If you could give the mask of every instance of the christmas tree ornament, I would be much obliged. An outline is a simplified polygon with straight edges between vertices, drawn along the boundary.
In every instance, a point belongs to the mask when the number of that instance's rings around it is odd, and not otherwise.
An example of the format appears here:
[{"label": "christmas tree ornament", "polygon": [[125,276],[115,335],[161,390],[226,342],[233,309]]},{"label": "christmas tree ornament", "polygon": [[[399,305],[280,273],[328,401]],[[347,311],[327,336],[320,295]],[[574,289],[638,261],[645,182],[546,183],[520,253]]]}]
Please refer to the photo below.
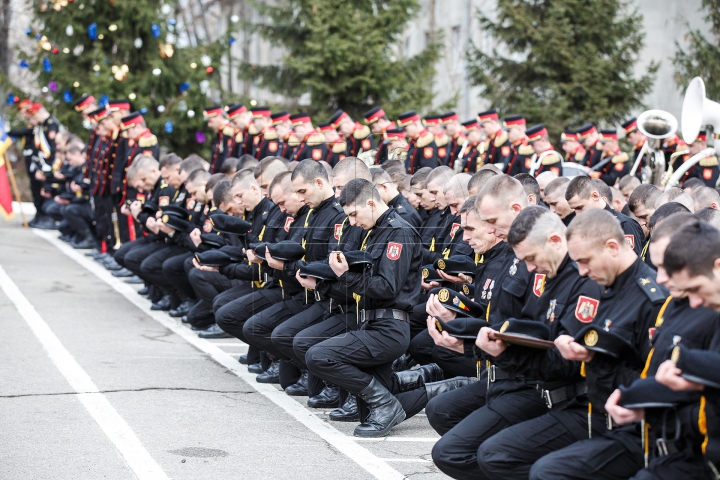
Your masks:
[{"label": "christmas tree ornament", "polygon": [[141,38],[136,38],[133,43],[136,49],[140,49],[143,45],[143,42]]},{"label": "christmas tree ornament", "polygon": [[43,70],[47,73],[51,72],[52,70],[52,65],[49,59],[48,58],[44,58],[42,64],[43,62]]},{"label": "christmas tree ornament", "polygon": [[187,111],[187,115],[189,118],[193,118],[195,115],[195,114],[194,110],[189,110]]},{"label": "christmas tree ornament", "polygon": [[73,83],[73,87],[75,88],[79,88],[80,87],[80,83],[76,81],[76,82]]},{"label": "christmas tree ornament", "polygon": [[237,15],[232,15],[230,18],[231,22],[233,23],[237,23],[239,20],[239,16]]},{"label": "christmas tree ornament", "polygon": [[42,38],[42,37],[39,33],[35,35],[35,39],[37,40],[41,40]]},{"label": "christmas tree ornament", "polygon": [[7,106],[8,105],[12,105],[14,102],[14,98],[15,98],[14,94],[8,94],[6,101]]},{"label": "christmas tree ornament", "polygon": [[98,39],[97,28],[97,23],[92,23],[88,28],[88,35],[91,40],[96,40]]},{"label": "christmas tree ornament", "polygon": [[170,15],[172,12],[172,7],[168,4],[163,4],[161,8],[161,13],[162,11],[163,15]]},{"label": "christmas tree ornament", "polygon": [[107,105],[109,99],[107,95],[103,94],[100,98],[99,101],[99,105],[102,106]]},{"label": "christmas tree ornament", "polygon": [[161,58],[172,58],[174,51],[172,44],[168,43],[160,43],[159,46],[159,51]]},{"label": "christmas tree ornament", "polygon": [[116,24],[112,24],[108,26],[108,30],[111,32],[115,32],[118,28]]},{"label": "christmas tree ornament", "polygon": [[185,100],[181,100],[178,102],[177,109],[177,110],[183,112],[187,111],[187,104]]},{"label": "christmas tree ornament", "polygon": [[39,5],[39,11],[42,12],[46,12],[48,7],[47,3],[44,2]]},{"label": "christmas tree ornament", "polygon": [[166,121],[164,127],[166,133],[169,134],[173,133],[174,127],[172,121]]},{"label": "christmas tree ornament", "polygon": [[[121,82],[125,80],[127,76],[128,71],[127,70],[117,66],[112,66],[111,69],[113,73],[113,78],[116,80]],[[126,65],[123,66],[127,67]]]},{"label": "christmas tree ornament", "polygon": [[175,26],[177,22],[176,19],[172,18],[168,20],[168,24],[172,26]]},{"label": "christmas tree ornament", "polygon": [[133,92],[128,95],[128,98],[131,100],[135,100],[136,98],[136,94]]},{"label": "christmas tree ornament", "polygon": [[190,65],[191,68],[194,69],[197,67],[197,64],[194,62],[193,61]]},{"label": "christmas tree ornament", "polygon": [[183,82],[179,87],[180,91],[183,92],[184,92],[190,89],[191,85],[187,82]]},{"label": "christmas tree ornament", "polygon": [[49,90],[53,92],[57,92],[58,88],[57,82],[55,81],[50,81],[48,84],[48,86]]},{"label": "christmas tree ornament", "polygon": [[73,50],[73,55],[78,56],[84,51],[84,46],[82,45],[77,45]]},{"label": "christmas tree ornament", "polygon": [[201,62],[203,66],[209,66],[212,62],[212,60],[210,56],[206,54],[201,57]]},{"label": "christmas tree ornament", "polygon": [[53,5],[53,9],[57,12],[61,11],[62,9],[62,5],[59,3],[57,3]]},{"label": "christmas tree ornament", "polygon": [[152,34],[154,38],[159,38],[161,34],[161,31],[159,25],[155,24],[152,24],[151,28]]},{"label": "christmas tree ornament", "polygon": [[65,32],[67,36],[72,36],[74,32],[73,26],[71,25],[67,25],[65,29]]},{"label": "christmas tree ornament", "polygon": [[53,47],[51,51],[54,55],[55,54],[59,53],[59,49],[57,47]]},{"label": "christmas tree ornament", "polygon": [[70,49],[66,47],[64,48],[62,49],[64,50],[62,50],[64,54],[68,54],[70,53]]},{"label": "christmas tree ornament", "polygon": [[95,64],[92,68],[94,72],[99,72],[100,68],[101,67],[97,64]]},{"label": "christmas tree ornament", "polygon": [[73,97],[70,91],[69,90],[65,90],[63,94],[63,99],[66,103],[70,103],[73,101]]},{"label": "christmas tree ornament", "polygon": [[177,39],[174,33],[168,33],[168,34],[166,37],[166,41],[171,44],[175,44]]},{"label": "christmas tree ornament", "polygon": [[160,113],[163,113],[165,111],[165,107],[164,105],[160,105],[157,107],[157,111]]},{"label": "christmas tree ornament", "polygon": [[201,93],[203,94],[207,93],[210,83],[208,80],[204,80],[200,82],[199,81],[199,85]]},{"label": "christmas tree ornament", "polygon": [[46,37],[44,37],[40,40],[39,45],[41,48],[42,49],[46,51],[51,51],[52,47],[51,43],[48,41]]},{"label": "christmas tree ornament", "polygon": [[102,40],[104,39],[104,35],[102,34],[100,34],[97,36],[98,40]]},{"label": "christmas tree ornament", "polygon": [[44,93],[48,93],[48,87],[45,86],[41,88],[41,92]]},{"label": "christmas tree ornament", "polygon": [[25,68],[25,69],[29,68],[30,65],[29,64],[25,59],[22,59],[19,63],[19,68]]},{"label": "christmas tree ornament", "polygon": [[201,144],[205,142],[206,140],[206,136],[204,132],[199,130],[196,132],[195,139],[196,137],[196,142]]},{"label": "christmas tree ornament", "polygon": [[139,110],[141,114],[146,114],[148,110],[146,109],[148,108],[142,107],[144,108],[140,108],[140,110]]},{"label": "christmas tree ornament", "polygon": [[230,37],[228,40],[228,45],[231,46],[236,42],[236,39],[234,37]]},{"label": "christmas tree ornament", "polygon": [[156,68],[152,70],[152,74],[156,76],[162,75],[161,74],[162,72],[160,68]]},{"label": "christmas tree ornament", "polygon": [[32,34],[32,30],[31,28],[27,28],[25,31],[26,35],[30,35]]},{"label": "christmas tree ornament", "polygon": [[206,73],[211,74],[214,72],[214,68],[211,66],[209,66],[205,68],[206,72]]}]

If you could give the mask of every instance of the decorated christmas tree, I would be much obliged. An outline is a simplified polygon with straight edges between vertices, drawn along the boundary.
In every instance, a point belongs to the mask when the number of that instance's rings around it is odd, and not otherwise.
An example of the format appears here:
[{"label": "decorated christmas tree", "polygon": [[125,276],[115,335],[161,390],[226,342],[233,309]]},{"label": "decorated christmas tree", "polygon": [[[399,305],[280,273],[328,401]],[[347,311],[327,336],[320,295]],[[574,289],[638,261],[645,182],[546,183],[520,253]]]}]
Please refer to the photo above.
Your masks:
[{"label": "decorated christmas tree", "polygon": [[246,78],[258,81],[260,85],[273,92],[296,98],[309,95],[308,113],[329,117],[339,107],[357,119],[362,113],[376,105],[381,105],[390,116],[412,108],[420,110],[430,105],[433,97],[432,88],[435,66],[440,50],[438,39],[431,40],[421,54],[410,57],[404,56],[402,50],[402,34],[408,22],[419,12],[418,0],[353,0],[340,2],[336,0],[280,0],[273,2],[256,4],[261,17],[269,20],[254,27],[272,44],[283,48],[285,54],[280,65],[265,66],[248,64],[242,70]]},{"label": "decorated christmas tree", "polygon": [[688,43],[687,49],[683,49],[680,45],[676,43],[677,49],[674,59],[674,64],[676,68],[676,80],[678,87],[684,91],[691,79],[696,76],[702,77],[706,87],[706,95],[711,99],[717,101],[720,97],[720,48],[718,44],[718,37],[720,33],[720,0],[702,0],[702,9],[711,27],[709,33],[705,30],[693,29],[686,34],[686,39]]},{"label": "decorated christmas tree", "polygon": [[636,77],[633,70],[644,41],[641,16],[631,7],[631,3],[618,0],[497,0],[496,20],[480,15],[481,26],[492,34],[496,43],[493,47],[476,45],[469,54],[470,74],[475,84],[482,87],[484,96],[504,114],[524,113],[530,123],[545,122],[553,139],[557,139],[564,128],[590,121],[597,123],[621,121],[634,109],[642,106],[642,97],[651,90],[657,65],[652,63],[644,76]]},{"label": "decorated christmas tree", "polygon": [[25,32],[36,40],[36,51],[20,53],[20,66],[37,73],[37,80],[44,97],[37,99],[48,105],[60,122],[74,132],[82,132],[81,119],[73,110],[71,103],[87,92],[101,102],[108,99],[128,98],[134,110],[141,110],[152,131],[158,136],[161,145],[182,155],[208,151],[207,135],[203,133],[202,109],[209,102],[207,94],[210,88],[217,87],[219,59],[227,38],[222,38],[213,43],[196,47],[189,47],[182,24],[176,20],[177,2],[172,0],[161,3],[151,0],[46,0],[34,2],[36,21]]}]

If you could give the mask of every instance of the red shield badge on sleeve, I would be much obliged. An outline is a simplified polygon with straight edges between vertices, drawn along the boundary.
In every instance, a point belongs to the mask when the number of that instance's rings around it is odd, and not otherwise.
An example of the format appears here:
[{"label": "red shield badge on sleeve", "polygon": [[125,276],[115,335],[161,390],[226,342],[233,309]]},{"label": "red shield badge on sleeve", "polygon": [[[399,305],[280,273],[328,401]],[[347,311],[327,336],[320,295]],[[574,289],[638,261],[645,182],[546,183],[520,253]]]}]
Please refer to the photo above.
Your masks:
[{"label": "red shield badge on sleeve", "polygon": [[631,249],[634,249],[634,236],[632,235],[624,235],[624,237]]},{"label": "red shield badge on sleeve", "polygon": [[209,233],[212,232],[212,228],[213,226],[211,221],[208,217],[208,219],[206,219],[203,226],[203,230],[205,233]]},{"label": "red shield badge on sleeve", "polygon": [[334,231],[334,238],[337,240],[339,240],[342,234],[342,224],[335,224]]},{"label": "red shield badge on sleeve", "polygon": [[533,292],[537,297],[541,296],[544,290],[545,276],[544,274],[535,274],[534,279],[533,288]]},{"label": "red shield badge on sleeve", "polygon": [[597,312],[599,302],[600,301],[586,296],[579,296],[575,311],[575,315],[578,321],[585,323],[590,323],[594,318]]},{"label": "red shield badge on sleeve", "polygon": [[390,242],[387,249],[386,255],[388,259],[393,260],[397,260],[400,258],[403,245],[398,243]]},{"label": "red shield badge on sleeve", "polygon": [[295,219],[294,217],[290,217],[290,216],[286,218],[284,229],[287,233],[288,231],[289,233],[290,227],[293,223]]},{"label": "red shield badge on sleeve", "polygon": [[461,225],[458,223],[453,223],[450,232],[450,237],[453,239],[457,231],[460,227]]}]

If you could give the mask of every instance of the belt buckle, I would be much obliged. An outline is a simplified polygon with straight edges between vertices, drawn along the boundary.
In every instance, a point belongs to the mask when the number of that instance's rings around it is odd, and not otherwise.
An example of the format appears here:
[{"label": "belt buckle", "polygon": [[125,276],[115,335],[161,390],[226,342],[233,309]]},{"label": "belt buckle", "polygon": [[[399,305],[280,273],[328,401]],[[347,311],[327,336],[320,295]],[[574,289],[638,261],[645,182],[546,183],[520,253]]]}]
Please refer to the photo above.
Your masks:
[{"label": "belt buckle", "polygon": [[542,390],[542,392],[541,396],[545,401],[546,405],[548,409],[552,409],[553,405],[552,399],[549,390]]},{"label": "belt buckle", "polygon": [[656,441],[656,445],[658,450],[658,454],[661,456],[665,456],[669,455],[669,451],[666,440],[663,438],[658,438]]}]

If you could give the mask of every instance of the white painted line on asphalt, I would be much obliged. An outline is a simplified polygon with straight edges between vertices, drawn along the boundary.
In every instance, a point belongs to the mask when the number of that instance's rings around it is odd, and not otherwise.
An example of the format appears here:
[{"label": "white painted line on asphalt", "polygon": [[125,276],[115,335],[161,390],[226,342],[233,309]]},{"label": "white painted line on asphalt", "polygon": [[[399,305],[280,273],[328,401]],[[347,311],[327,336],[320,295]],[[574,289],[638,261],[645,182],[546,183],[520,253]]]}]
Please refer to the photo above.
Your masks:
[{"label": "white painted line on asphalt", "polygon": [[379,460],[382,460],[388,462],[396,462],[417,463],[431,463],[431,461],[429,460],[416,458],[408,459],[385,458],[383,458]]},{"label": "white painted line on asphalt", "polygon": [[387,442],[405,442],[436,443],[440,439],[439,435],[438,437],[393,437],[371,438],[356,438],[355,441],[364,441]]},{"label": "white painted line on asphalt", "polygon": [[380,480],[404,479],[406,477],[357,442],[355,438],[344,434],[328,423],[316,417],[315,414],[271,384],[260,384],[255,381],[256,375],[248,372],[246,366],[240,364],[236,359],[208,340],[201,339],[188,328],[183,326],[181,322],[170,317],[165,312],[151,311],[149,302],[137,294],[137,290],[112,275],[102,266],[91,258],[83,255],[57,238],[56,234],[34,229],[34,233],[58,248],[63,253],[75,261],[109,285],[147,315],[178,335],[196,348],[210,355],[212,359],[232,372],[295,419],[359,465],[376,478]]},{"label": "white painted line on asphalt", "polygon": [[62,344],[42,318],[0,265],[0,287],[15,306],[55,365],[74,390],[78,393],[77,397],[121,454],[128,466],[140,480],[157,480],[168,479],[168,477],[143,446],[133,431],[112,406],[87,374]]}]

